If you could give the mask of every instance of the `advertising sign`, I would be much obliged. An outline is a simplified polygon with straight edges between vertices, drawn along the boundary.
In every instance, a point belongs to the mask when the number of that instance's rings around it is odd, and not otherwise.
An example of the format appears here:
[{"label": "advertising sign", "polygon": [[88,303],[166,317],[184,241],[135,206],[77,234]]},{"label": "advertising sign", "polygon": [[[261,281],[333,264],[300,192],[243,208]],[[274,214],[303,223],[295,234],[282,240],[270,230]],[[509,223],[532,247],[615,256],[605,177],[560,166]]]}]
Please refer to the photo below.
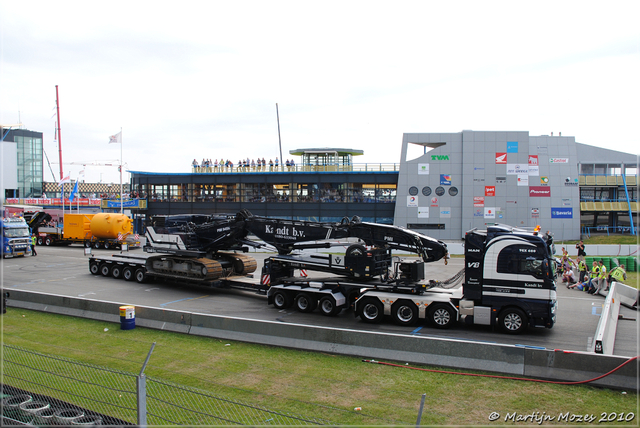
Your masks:
[{"label": "advertising sign", "polygon": [[487,219],[495,219],[496,217],[496,211],[495,207],[485,207],[484,210],[484,218]]},{"label": "advertising sign", "polygon": [[549,162],[551,163],[562,164],[567,164],[569,163],[569,159],[567,158],[549,158]]},{"label": "advertising sign", "polygon": [[539,162],[538,155],[529,155],[528,161],[528,165],[529,175],[532,176],[539,176]]},{"label": "advertising sign", "polygon": [[418,197],[416,196],[407,196],[407,207],[418,207]]},{"label": "advertising sign", "polygon": [[437,207],[439,206],[439,202],[437,197],[432,197],[430,206],[433,207]]},{"label": "advertising sign", "polygon": [[451,175],[447,174],[440,174],[440,185],[451,185]]},{"label": "advertising sign", "polygon": [[497,152],[496,155],[496,164],[507,164],[507,153],[505,152]]},{"label": "advertising sign", "polygon": [[528,159],[528,163],[529,165],[538,166],[538,155],[529,155]]},{"label": "advertising sign", "polygon": [[529,184],[529,180],[528,175],[518,175],[517,181],[517,185],[520,186],[528,186]]},{"label": "advertising sign", "polygon": [[476,207],[484,207],[484,197],[481,196],[477,196],[473,198],[473,206]]},{"label": "advertising sign", "polygon": [[526,174],[528,175],[528,165],[518,164],[507,164],[507,175],[511,175]]},{"label": "advertising sign", "polygon": [[530,186],[529,189],[529,197],[550,197],[550,187],[546,186]]},{"label": "advertising sign", "polygon": [[451,218],[451,208],[449,207],[441,207],[440,212],[440,218]]},{"label": "advertising sign", "polygon": [[418,218],[429,218],[429,207],[419,207],[418,210]]},{"label": "advertising sign", "polygon": [[429,173],[429,165],[428,163],[426,164],[418,164],[418,174],[421,175],[428,175]]},{"label": "advertising sign", "polygon": [[549,183],[549,178],[546,176],[540,176],[540,183],[543,185],[548,185]]},{"label": "advertising sign", "polygon": [[507,142],[507,153],[518,153],[518,142]]},{"label": "advertising sign", "polygon": [[539,218],[540,214],[540,212],[539,208],[531,208],[531,217],[534,218]]},{"label": "advertising sign", "polygon": [[565,219],[569,219],[573,218],[573,212],[572,208],[568,207],[552,207],[551,210],[551,218]]},{"label": "advertising sign", "polygon": [[485,186],[485,196],[495,196],[495,186]]}]

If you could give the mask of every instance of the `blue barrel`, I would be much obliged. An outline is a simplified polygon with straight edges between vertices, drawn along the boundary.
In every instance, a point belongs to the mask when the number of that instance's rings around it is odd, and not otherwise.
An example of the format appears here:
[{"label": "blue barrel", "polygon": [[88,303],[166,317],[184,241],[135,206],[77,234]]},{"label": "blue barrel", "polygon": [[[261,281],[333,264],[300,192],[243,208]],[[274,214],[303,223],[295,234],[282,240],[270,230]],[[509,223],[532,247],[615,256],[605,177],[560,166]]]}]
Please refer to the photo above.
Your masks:
[{"label": "blue barrel", "polygon": [[120,310],[120,316],[121,330],[130,330],[135,328],[135,306],[122,306],[118,309]]}]

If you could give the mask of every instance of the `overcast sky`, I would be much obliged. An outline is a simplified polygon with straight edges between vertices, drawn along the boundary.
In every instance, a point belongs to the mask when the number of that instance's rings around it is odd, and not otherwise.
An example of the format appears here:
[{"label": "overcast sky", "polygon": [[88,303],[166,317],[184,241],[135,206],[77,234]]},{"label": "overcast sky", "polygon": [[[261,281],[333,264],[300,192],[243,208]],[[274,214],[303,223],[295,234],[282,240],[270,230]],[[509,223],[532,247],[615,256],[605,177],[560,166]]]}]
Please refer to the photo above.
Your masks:
[{"label": "overcast sky", "polygon": [[[107,139],[123,129],[123,159],[130,171],[189,172],[192,159],[246,158],[279,156],[276,102],[279,108],[283,156],[287,159],[292,148],[338,147],[365,150],[355,162],[378,163],[399,162],[403,132],[459,132],[463,130],[529,131],[531,135],[576,136],[576,142],[638,154],[640,106],[640,1],[539,1],[535,2],[491,1],[172,1],[0,1],[0,124],[23,123],[26,129],[44,132],[44,149],[51,162],[58,162],[58,144],[54,141],[56,84],[59,92],[64,173],[75,179],[82,167],[65,163],[107,163],[120,158],[120,147]],[[116,168],[86,165],[85,181],[120,182]],[[45,160],[44,181],[54,180]],[[59,179],[59,164],[52,164],[55,180]]]}]

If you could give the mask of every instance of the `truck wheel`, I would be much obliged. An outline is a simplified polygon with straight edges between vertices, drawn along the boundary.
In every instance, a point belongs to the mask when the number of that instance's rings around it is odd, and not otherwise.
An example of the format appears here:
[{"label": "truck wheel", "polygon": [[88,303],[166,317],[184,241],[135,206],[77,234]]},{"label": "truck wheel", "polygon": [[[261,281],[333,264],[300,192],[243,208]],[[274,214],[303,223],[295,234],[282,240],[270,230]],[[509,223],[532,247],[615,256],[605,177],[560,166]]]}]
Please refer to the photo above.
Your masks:
[{"label": "truck wheel", "polygon": [[510,334],[517,334],[521,333],[526,329],[527,323],[527,318],[523,311],[517,308],[507,308],[500,313],[499,318],[499,324],[502,330]]},{"label": "truck wheel", "polygon": [[43,245],[43,239],[42,237],[38,237],[37,240],[37,245],[41,245],[39,246]]},{"label": "truck wheel", "polygon": [[91,262],[89,266],[89,267],[91,274],[96,275],[98,275],[100,272],[100,267],[98,263],[96,262]]},{"label": "truck wheel", "polygon": [[358,314],[362,320],[367,323],[380,323],[384,316],[384,308],[382,303],[378,300],[374,298],[364,298],[361,302],[357,302]]},{"label": "truck wheel", "polygon": [[280,291],[275,292],[273,298],[273,304],[275,308],[280,309],[286,309],[291,307],[293,303],[291,296],[288,292],[282,290],[278,290]]},{"label": "truck wheel", "polygon": [[100,249],[101,247],[101,245],[99,241],[97,241],[93,243],[93,247],[96,249]]},{"label": "truck wheel", "polygon": [[106,277],[109,276],[110,276],[111,270],[110,266],[108,264],[104,263],[100,265],[100,271],[101,275]]},{"label": "truck wheel", "polygon": [[104,248],[106,249],[110,249],[111,245],[108,241],[106,242],[104,242]]},{"label": "truck wheel", "polygon": [[117,279],[121,278],[122,274],[122,270],[121,266],[118,265],[114,265],[111,269],[111,276],[116,279]]},{"label": "truck wheel", "polygon": [[44,243],[46,246],[50,246],[52,243],[52,239],[49,237],[45,237],[44,242]]},{"label": "truck wheel", "polygon": [[84,247],[87,248],[91,248],[92,244],[91,241],[85,241],[84,243]]},{"label": "truck wheel", "polygon": [[297,295],[295,299],[295,305],[298,311],[303,313],[307,313],[312,312],[316,309],[317,305],[317,299],[312,295],[308,293],[302,292]]},{"label": "truck wheel", "polygon": [[146,273],[144,269],[137,269],[135,272],[135,279],[138,283],[142,283],[146,282],[147,277]]},{"label": "truck wheel", "polygon": [[132,281],[134,278],[134,270],[130,267],[125,267],[122,274],[123,278],[127,281]]},{"label": "truck wheel", "polygon": [[328,316],[335,316],[340,312],[342,308],[336,305],[335,299],[331,296],[325,296],[320,299],[319,304],[319,308],[322,314]]},{"label": "truck wheel", "polygon": [[409,300],[399,300],[393,305],[391,310],[394,321],[397,325],[405,326],[409,326],[413,325],[417,322],[418,318],[418,309],[416,305]]},{"label": "truck wheel", "polygon": [[359,256],[357,257],[364,256],[366,253],[366,249],[363,245],[355,244],[348,247],[345,253],[346,256]]},{"label": "truck wheel", "polygon": [[433,324],[437,328],[445,329],[451,327],[454,321],[455,315],[453,309],[449,305],[441,304],[436,304],[429,310],[430,319]]}]

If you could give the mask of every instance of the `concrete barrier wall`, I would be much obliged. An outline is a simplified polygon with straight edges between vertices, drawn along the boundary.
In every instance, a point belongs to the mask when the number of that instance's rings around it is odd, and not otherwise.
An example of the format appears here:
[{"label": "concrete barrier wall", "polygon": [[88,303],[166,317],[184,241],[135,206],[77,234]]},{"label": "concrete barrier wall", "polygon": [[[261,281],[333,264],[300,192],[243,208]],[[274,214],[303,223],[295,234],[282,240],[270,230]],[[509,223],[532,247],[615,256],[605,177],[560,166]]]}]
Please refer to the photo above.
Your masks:
[{"label": "concrete barrier wall", "polygon": [[[517,346],[470,342],[455,340],[359,331],[210,315],[136,306],[136,326],[196,335],[298,349],[354,356],[360,358],[488,371],[516,376],[521,376],[574,382],[592,379],[610,371],[626,362],[628,358],[585,353],[532,349]],[[122,304],[16,290],[11,290],[8,306],[119,323],[119,308]],[[602,386],[634,390],[637,386],[638,366],[637,362],[627,365],[612,375],[603,378],[593,383]]]}]

